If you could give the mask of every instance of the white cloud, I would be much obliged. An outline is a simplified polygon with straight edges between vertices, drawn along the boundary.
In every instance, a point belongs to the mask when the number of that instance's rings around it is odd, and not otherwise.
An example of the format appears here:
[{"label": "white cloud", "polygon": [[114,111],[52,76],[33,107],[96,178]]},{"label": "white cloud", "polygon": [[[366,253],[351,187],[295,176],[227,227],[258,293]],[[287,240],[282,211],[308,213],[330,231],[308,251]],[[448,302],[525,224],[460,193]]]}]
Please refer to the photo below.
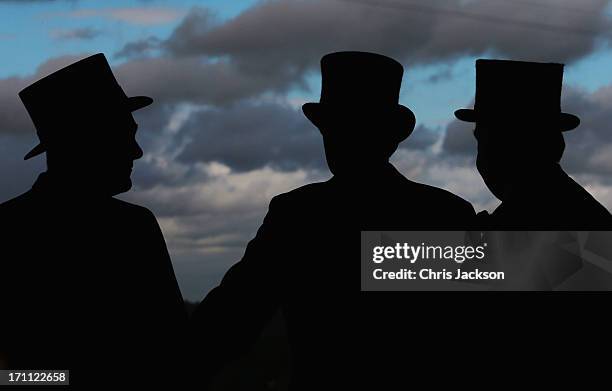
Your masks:
[{"label": "white cloud", "polygon": [[476,211],[485,210],[491,211],[500,203],[490,193],[476,169],[473,157],[451,157],[429,151],[421,151],[401,149],[392,157],[393,164],[409,179],[445,189],[463,198],[472,203]]},{"label": "white cloud", "polygon": [[265,207],[273,196],[304,184],[308,182],[309,173],[301,169],[289,172],[276,171],[272,168],[266,167],[245,172],[233,173],[229,167],[217,162],[198,164],[197,168],[207,174],[208,180],[172,186],[161,184],[136,193],[137,197],[146,200],[148,205],[158,205],[175,212],[190,214],[205,213],[210,212],[221,213],[225,211],[245,211]]},{"label": "white cloud", "polygon": [[[158,217],[169,247],[179,252],[196,252],[200,253],[219,252],[244,247],[260,223],[270,201],[275,195],[286,192],[310,182],[322,179],[325,173],[298,170],[287,172],[277,171],[268,167],[239,173],[233,172],[229,167],[217,162],[196,164],[195,170],[201,172],[185,180],[183,184],[161,184],[142,190],[137,189],[122,196],[126,200],[149,207]],[[158,167],[159,171],[172,166]]]}]

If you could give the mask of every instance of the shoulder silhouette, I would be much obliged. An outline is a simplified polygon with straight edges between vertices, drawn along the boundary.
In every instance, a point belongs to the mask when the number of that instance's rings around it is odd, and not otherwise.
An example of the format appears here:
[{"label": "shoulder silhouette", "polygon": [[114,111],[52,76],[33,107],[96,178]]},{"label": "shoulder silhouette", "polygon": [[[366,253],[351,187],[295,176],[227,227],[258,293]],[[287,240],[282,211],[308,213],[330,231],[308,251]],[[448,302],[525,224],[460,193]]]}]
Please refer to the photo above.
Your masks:
[{"label": "shoulder silhouette", "polygon": [[[7,357],[8,368],[69,369],[71,385],[84,388],[108,382],[130,384],[147,382],[146,377],[133,378],[140,368],[170,370],[177,359],[177,338],[185,324],[183,303],[163,237],[155,218],[147,209],[113,198],[117,194],[130,190],[133,161],[141,157],[143,153],[135,139],[137,127],[131,112],[152,103],[149,97],[127,97],[117,82],[103,54],[97,54],[70,65],[32,84],[19,94],[36,128],[40,143],[26,155],[26,159],[46,152],[48,170],[41,174],[29,191],[0,205],[0,278],[1,302],[4,314],[1,324],[3,339],[0,349]],[[163,372],[155,372],[155,382],[163,381]]]},{"label": "shoulder silhouette", "polygon": [[[328,166],[333,175],[329,181],[310,184],[273,198],[266,216],[254,239],[248,244],[244,257],[227,272],[220,285],[211,291],[196,310],[192,324],[193,339],[198,341],[200,365],[214,373],[224,363],[248,349],[269,318],[280,309],[286,320],[292,355],[293,386],[297,389],[332,389],[358,382],[359,376],[347,370],[357,359],[368,355],[355,352],[357,345],[367,350],[367,342],[358,339],[361,332],[367,333],[369,322],[373,322],[380,313],[359,298],[360,268],[359,248],[360,230],[377,230],[462,229],[474,219],[474,210],[468,202],[446,191],[408,180],[388,162],[398,145],[414,130],[415,118],[410,109],[398,103],[403,67],[395,60],[378,54],[359,52],[340,52],[326,55],[321,60],[322,86],[320,101],[303,105],[303,113],[321,131]],[[325,378],[324,386],[318,382]]]},{"label": "shoulder silhouette", "polygon": [[565,147],[563,133],[577,127],[581,121],[574,115],[560,111],[560,102],[563,72],[563,64],[496,60],[477,60],[476,65],[476,97],[474,109],[461,109],[454,112],[460,120],[476,123],[474,133],[478,143],[477,168],[489,189],[502,203],[490,216],[483,214],[485,226],[494,229],[575,229],[579,230],[606,229],[612,227],[611,214],[583,188],[565,173],[559,164]]}]

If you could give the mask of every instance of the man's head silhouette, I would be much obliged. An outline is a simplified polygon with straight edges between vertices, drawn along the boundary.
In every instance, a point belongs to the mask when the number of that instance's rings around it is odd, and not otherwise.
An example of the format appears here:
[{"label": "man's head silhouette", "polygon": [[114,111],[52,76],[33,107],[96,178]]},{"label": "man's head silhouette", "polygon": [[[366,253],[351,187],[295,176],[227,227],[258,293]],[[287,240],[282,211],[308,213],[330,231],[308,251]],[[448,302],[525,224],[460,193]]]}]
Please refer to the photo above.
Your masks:
[{"label": "man's head silhouette", "polygon": [[476,60],[476,96],[474,109],[460,109],[455,112],[456,117],[461,120],[475,123],[474,135],[478,142],[477,168],[487,186],[498,199],[504,200],[512,190],[523,182],[535,180],[556,165],[560,161],[565,145],[562,132],[573,129],[579,125],[580,120],[574,115],[561,112],[560,103],[563,69],[562,64],[496,60]]},{"label": "man's head silhouette", "polygon": [[404,106],[398,104],[399,94],[403,72],[403,66],[391,58],[378,54],[363,52],[338,52],[325,55],[321,60],[322,88],[320,102],[303,104],[303,113],[322,132],[328,165],[332,173],[337,176],[358,176],[365,171],[381,166],[388,161],[400,142],[409,136],[415,126],[415,117],[411,110]]},{"label": "man's head silhouette", "polygon": [[65,183],[72,183],[78,189],[101,195],[115,195],[129,190],[132,184],[130,179],[133,161],[141,157],[143,153],[135,139],[137,125],[132,115],[133,111],[151,104],[153,100],[147,96],[127,97],[116,80],[104,55],[100,53],[86,58],[70,65],[34,83],[23,90],[19,94],[36,128],[40,143],[27,154],[24,160],[46,152],[48,171],[54,178],[59,178]]}]

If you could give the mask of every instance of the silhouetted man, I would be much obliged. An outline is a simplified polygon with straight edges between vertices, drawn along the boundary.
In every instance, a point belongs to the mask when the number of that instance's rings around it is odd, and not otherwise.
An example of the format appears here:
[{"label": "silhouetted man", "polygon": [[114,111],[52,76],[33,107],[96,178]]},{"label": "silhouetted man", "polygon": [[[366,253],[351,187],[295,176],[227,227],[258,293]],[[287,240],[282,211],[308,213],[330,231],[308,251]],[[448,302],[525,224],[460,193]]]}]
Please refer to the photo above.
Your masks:
[{"label": "silhouetted man", "polygon": [[322,133],[327,162],[333,177],[326,182],[310,184],[273,198],[266,216],[254,239],[248,244],[244,257],[227,272],[220,285],[211,291],[197,309],[193,319],[194,341],[199,342],[196,354],[201,361],[198,374],[213,373],[229,360],[248,349],[262,328],[279,308],[287,321],[293,374],[293,387],[301,389],[336,389],[358,383],[360,376],[370,373],[381,359],[390,360],[392,356],[380,357],[375,352],[379,347],[390,348],[389,341],[376,341],[377,337],[402,337],[387,328],[402,327],[387,316],[408,315],[407,302],[367,299],[360,291],[360,231],[392,229],[461,229],[471,222],[475,214],[470,204],[449,192],[408,180],[388,162],[401,141],[409,136],[415,126],[415,117],[410,109],[398,104],[403,67],[393,59],[377,54],[357,52],[340,52],[326,55],[321,59],[322,89],[320,103],[305,103],[302,111]]},{"label": "silhouetted man", "polygon": [[153,214],[145,208],[127,203],[112,197],[130,189],[133,162],[144,154],[134,138],[138,127],[131,112],[153,103],[149,97],[127,97],[117,82],[103,54],[96,54],[70,65],[30,85],[19,94],[36,128],[40,143],[26,155],[25,160],[46,152],[48,169],[37,178],[31,190],[0,205],[0,300],[2,311],[0,350],[4,351],[11,369],[70,369],[70,383],[83,389],[106,384],[141,385],[163,382],[172,371],[172,365],[177,362],[177,338],[185,321],[183,302],[162,234]]},{"label": "silhouetted man", "polygon": [[477,168],[489,189],[502,203],[489,217],[484,215],[483,224],[492,229],[589,230],[594,229],[609,229],[612,225],[611,214],[585,190],[565,173],[559,164],[565,145],[562,133],[576,128],[580,121],[578,117],[560,111],[560,102],[563,71],[563,64],[492,60],[477,60],[476,65],[476,97],[474,109],[461,109],[454,112],[458,119],[476,123],[474,134],[478,142]]},{"label": "silhouetted man", "polygon": [[[510,285],[511,289],[547,290],[556,289],[611,289],[610,280],[605,271],[582,261],[575,232],[562,231],[609,229],[612,225],[609,212],[563,171],[559,164],[565,145],[562,133],[576,128],[580,122],[577,116],[561,112],[560,103],[563,72],[563,64],[492,60],[477,60],[476,65],[476,95],[474,109],[460,109],[455,112],[457,119],[475,123],[474,135],[478,143],[477,168],[489,189],[502,203],[490,216],[485,212],[479,213],[480,225],[487,230],[507,231],[487,234],[489,260],[498,253],[505,264],[495,265],[496,270],[510,269],[519,285]],[[474,341],[487,341],[479,350],[480,356],[485,357],[499,373],[498,379],[509,379],[520,373],[519,379],[545,378],[548,383],[552,373],[540,370],[545,366],[560,374],[582,374],[580,365],[593,356],[592,348],[596,346],[601,352],[610,350],[603,345],[609,332],[607,316],[591,297],[563,295],[510,295],[480,296],[469,303],[476,309],[467,314],[469,328],[464,338]],[[489,372],[479,365],[479,373]],[[525,231],[560,231],[530,233]]]}]

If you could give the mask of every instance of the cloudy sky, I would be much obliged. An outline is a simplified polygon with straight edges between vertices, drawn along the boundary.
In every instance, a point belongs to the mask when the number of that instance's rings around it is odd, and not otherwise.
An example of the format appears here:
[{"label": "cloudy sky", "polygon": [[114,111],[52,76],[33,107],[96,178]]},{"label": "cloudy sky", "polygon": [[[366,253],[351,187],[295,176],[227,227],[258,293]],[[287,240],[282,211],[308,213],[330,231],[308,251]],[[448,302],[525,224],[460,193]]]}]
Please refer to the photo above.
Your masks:
[{"label": "cloudy sky", "polygon": [[148,94],[156,99],[155,105],[136,113],[144,156],[135,166],[134,189],[121,197],[149,208],[157,215],[167,241],[181,287],[187,299],[200,300],[229,266],[241,258],[246,242],[254,235],[273,196],[310,182],[329,178],[319,133],[301,114],[301,103],[317,100],[320,86],[319,59],[324,53],[341,50],[366,50],[393,56],[406,66],[400,102],[412,108],[417,117],[417,129],[392,158],[395,165],[409,178],[447,189],[472,202],[477,209],[493,209],[497,204],[474,169],[475,144],[470,126],[454,121],[452,113],[456,108],[469,107],[474,95],[474,60],[482,57],[566,63],[563,108],[583,118],[580,127],[566,135],[567,150],[561,165],[606,206],[612,210],[612,59],[611,10],[608,0],[284,0],[265,1],[245,0],[134,0],[128,1],[102,0],[0,0],[0,48],[2,52],[0,67],[0,202],[26,191],[44,167],[44,156],[25,162],[21,158],[36,141],[34,130],[16,92],[39,78],[87,55],[104,51],[128,95]]}]

